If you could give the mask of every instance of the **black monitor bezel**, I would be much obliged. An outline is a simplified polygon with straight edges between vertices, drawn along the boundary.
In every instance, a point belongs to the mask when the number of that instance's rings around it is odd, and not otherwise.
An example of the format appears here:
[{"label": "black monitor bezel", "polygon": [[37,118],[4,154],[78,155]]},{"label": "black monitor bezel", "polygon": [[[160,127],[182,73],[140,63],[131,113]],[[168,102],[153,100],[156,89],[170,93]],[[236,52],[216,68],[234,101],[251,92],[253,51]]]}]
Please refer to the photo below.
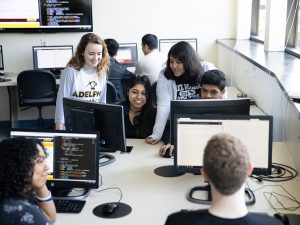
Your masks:
[{"label": "black monitor bezel", "polygon": [[138,59],[138,56],[137,43],[119,43],[119,47],[118,51],[121,51],[119,50],[123,48],[125,49],[127,49],[125,48],[130,49],[131,55],[132,63],[124,63],[118,62],[121,64],[127,67],[135,67],[137,63]]},{"label": "black monitor bezel", "polygon": [[273,124],[273,116],[267,115],[224,115],[192,114],[175,114],[174,117],[173,131],[174,133],[174,164],[175,170],[179,173],[187,173],[200,174],[201,166],[190,166],[192,167],[184,166],[178,166],[177,159],[177,119],[180,118],[202,119],[209,120],[231,120],[229,119],[244,120],[256,119],[261,120],[268,120],[269,122],[269,138],[268,142],[269,146],[268,155],[268,168],[255,168],[254,166],[252,174],[259,175],[270,175],[272,171],[272,158]]},{"label": "black monitor bezel", "polygon": [[95,178],[94,182],[90,182],[74,180],[70,179],[71,180],[58,180],[60,179],[55,180],[55,179],[51,180],[47,180],[46,185],[51,189],[61,188],[65,189],[80,188],[93,189],[97,189],[99,186],[99,137],[100,139],[99,134],[98,132],[87,132],[81,133],[83,132],[77,132],[61,130],[45,130],[25,129],[21,129],[15,128],[10,130],[10,138],[11,136],[11,132],[13,131],[26,132],[33,134],[34,133],[55,133],[64,134],[68,133],[75,134],[87,134],[96,135],[95,154],[94,163],[96,171],[95,172]]},{"label": "black monitor bezel", "polygon": [[[90,10],[89,17],[89,24],[85,25],[78,25],[60,26],[56,27],[46,26],[34,28],[1,28],[0,26],[0,33],[59,33],[63,32],[67,33],[78,32],[93,32],[93,13],[92,0],[88,0],[88,5]],[[41,10],[40,5],[43,5],[39,3],[39,13],[41,16]],[[86,2],[87,0],[83,0]]]},{"label": "black monitor bezel", "polygon": [[[92,102],[81,100],[77,98],[63,98],[63,104],[66,124],[66,129],[72,129],[72,125],[68,125],[67,119],[68,115],[67,114],[69,109],[66,107],[72,107],[70,108],[81,110],[90,113],[92,109],[94,114],[94,118],[97,117],[97,110],[100,112],[106,111],[110,112],[114,112],[118,114],[119,122],[117,123],[120,129],[117,129],[120,135],[116,136],[119,138],[118,142],[115,138],[109,137],[109,142],[111,143],[108,147],[104,145],[105,147],[99,146],[101,152],[114,152],[116,151],[127,152],[126,145],[126,137],[124,119],[124,115],[123,106],[119,105],[109,104],[105,104]],[[101,125],[97,122],[97,118],[95,120],[94,130],[100,133],[100,143],[103,138],[103,134],[101,137],[101,131],[99,127]],[[111,127],[110,128],[106,127],[109,132],[113,131]]]},{"label": "black monitor bezel", "polygon": [[0,70],[4,70],[4,61],[3,54],[4,56],[3,52],[3,48],[1,44],[0,47]]},{"label": "black monitor bezel", "polygon": [[[183,114],[187,113],[194,114],[215,114],[238,115],[250,115],[250,98],[238,98],[236,99],[200,99],[178,100],[171,100],[170,107],[170,125],[171,143],[174,143],[173,136],[173,129],[172,129],[174,122],[174,114]],[[231,113],[233,111],[231,107],[243,107],[243,111]]]},{"label": "black monitor bezel", "polygon": [[51,71],[60,70],[64,69],[67,65],[65,67],[61,67],[45,68],[39,68],[38,65],[36,50],[38,49],[42,49],[45,48],[43,49],[51,48],[55,49],[55,48],[59,49],[60,48],[70,48],[72,51],[72,57],[74,52],[73,47],[73,45],[52,45],[50,46],[32,46],[33,63],[33,68],[36,69],[50,70]]}]

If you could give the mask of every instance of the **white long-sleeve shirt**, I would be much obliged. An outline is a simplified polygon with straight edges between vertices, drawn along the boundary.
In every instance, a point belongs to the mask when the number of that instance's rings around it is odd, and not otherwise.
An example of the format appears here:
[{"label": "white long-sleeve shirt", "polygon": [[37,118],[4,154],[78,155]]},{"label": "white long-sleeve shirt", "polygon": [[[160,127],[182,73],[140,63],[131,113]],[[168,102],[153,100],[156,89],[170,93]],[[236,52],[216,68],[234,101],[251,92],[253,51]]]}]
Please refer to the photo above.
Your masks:
[{"label": "white long-sleeve shirt", "polygon": [[57,97],[56,105],[55,118],[55,123],[59,123],[64,124],[63,99],[64,97],[68,97],[81,98],[79,99],[90,101],[102,103],[106,103],[106,87],[107,81],[105,73],[99,76],[96,71],[91,71],[93,72],[88,71],[84,68],[77,70],[72,67],[66,67],[62,72],[61,76],[59,89]]}]

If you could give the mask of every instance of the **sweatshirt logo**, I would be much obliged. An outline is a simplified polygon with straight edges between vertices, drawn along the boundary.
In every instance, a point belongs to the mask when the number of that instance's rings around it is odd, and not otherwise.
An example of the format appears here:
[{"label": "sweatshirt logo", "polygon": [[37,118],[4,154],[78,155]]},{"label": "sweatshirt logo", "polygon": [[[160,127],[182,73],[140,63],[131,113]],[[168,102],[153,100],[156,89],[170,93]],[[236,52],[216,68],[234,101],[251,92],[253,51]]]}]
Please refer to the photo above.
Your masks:
[{"label": "sweatshirt logo", "polygon": [[97,85],[97,82],[93,81],[90,81],[87,85],[87,89],[91,89],[90,90],[82,91],[75,91],[72,95],[72,96],[80,98],[96,98],[100,96],[101,92],[95,90]]}]

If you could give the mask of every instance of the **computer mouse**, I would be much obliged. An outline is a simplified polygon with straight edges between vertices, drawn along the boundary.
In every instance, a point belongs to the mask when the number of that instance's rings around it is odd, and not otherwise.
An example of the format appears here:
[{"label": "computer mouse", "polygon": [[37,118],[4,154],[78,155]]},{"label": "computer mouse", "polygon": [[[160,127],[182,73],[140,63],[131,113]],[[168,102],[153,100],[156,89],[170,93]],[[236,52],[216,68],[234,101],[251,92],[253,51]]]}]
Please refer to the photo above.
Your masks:
[{"label": "computer mouse", "polygon": [[170,152],[170,148],[166,150],[163,156],[165,158],[170,158],[171,157]]},{"label": "computer mouse", "polygon": [[276,213],[275,212],[274,217],[281,221],[284,225],[289,225],[289,220],[287,216],[288,215],[286,215],[282,213]]},{"label": "computer mouse", "polygon": [[110,203],[106,203],[103,207],[103,214],[108,215],[113,214],[118,207],[118,203],[112,202]]}]

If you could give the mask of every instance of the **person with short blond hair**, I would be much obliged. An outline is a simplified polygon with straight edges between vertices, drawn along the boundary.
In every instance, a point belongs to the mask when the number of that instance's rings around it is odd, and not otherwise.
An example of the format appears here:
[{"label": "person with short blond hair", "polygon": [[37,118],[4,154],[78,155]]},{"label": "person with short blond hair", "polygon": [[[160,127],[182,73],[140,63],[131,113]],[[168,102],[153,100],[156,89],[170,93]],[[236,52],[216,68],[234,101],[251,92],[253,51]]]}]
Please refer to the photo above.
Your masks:
[{"label": "person with short blond hair", "polygon": [[252,171],[252,167],[247,150],[242,142],[229,134],[222,133],[213,136],[208,142],[204,150],[203,165],[201,172],[205,181],[209,182],[211,188],[212,200],[211,205],[208,209],[194,210],[183,210],[169,215],[166,221],[165,225],[216,225],[218,224],[227,225],[283,225],[280,221],[267,215],[256,213],[249,213],[245,203],[245,190],[244,183],[248,175],[250,175]]}]

